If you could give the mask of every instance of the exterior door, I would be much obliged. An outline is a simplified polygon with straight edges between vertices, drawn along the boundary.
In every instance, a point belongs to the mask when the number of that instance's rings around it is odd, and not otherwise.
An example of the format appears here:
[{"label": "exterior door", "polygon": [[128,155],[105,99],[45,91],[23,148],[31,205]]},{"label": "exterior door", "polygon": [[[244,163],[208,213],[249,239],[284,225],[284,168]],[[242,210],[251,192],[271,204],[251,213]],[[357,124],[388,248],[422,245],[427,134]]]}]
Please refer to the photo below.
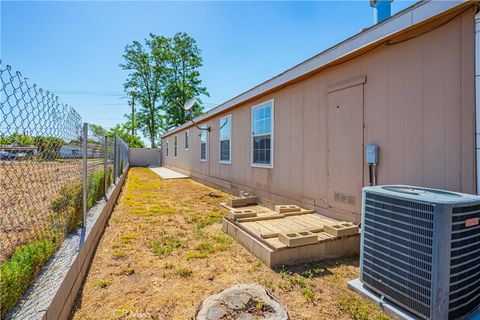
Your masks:
[{"label": "exterior door", "polygon": [[351,87],[328,93],[328,189],[327,200],[330,207],[349,212],[361,213],[361,191],[363,184],[363,84],[359,84]]}]

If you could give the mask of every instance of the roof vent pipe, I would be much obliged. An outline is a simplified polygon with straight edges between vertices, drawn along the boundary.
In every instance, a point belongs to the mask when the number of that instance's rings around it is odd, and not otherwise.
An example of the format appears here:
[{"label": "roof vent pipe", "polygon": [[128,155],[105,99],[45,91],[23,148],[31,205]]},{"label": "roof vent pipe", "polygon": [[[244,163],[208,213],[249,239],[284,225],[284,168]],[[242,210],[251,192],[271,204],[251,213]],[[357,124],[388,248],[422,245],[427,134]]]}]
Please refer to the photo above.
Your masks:
[{"label": "roof vent pipe", "polygon": [[391,16],[391,2],[394,0],[370,0],[370,6],[375,9],[374,10],[374,24],[380,23],[381,22],[387,19]]}]

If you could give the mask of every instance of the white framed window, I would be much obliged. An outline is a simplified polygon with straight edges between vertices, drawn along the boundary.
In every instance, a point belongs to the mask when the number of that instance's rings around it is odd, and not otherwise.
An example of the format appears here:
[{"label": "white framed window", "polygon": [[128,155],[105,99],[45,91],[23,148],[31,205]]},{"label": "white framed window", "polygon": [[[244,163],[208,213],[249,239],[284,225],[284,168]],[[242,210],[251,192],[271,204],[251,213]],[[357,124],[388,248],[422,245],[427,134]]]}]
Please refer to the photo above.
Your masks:
[{"label": "white framed window", "polygon": [[169,155],[169,142],[170,141],[166,140],[166,150],[165,148],[166,152],[166,157],[170,156]]},{"label": "white framed window", "polygon": [[251,127],[252,131],[251,150],[251,166],[258,167],[273,168],[274,144],[274,103],[273,99],[252,107]]},{"label": "white framed window", "polygon": [[174,158],[177,158],[178,154],[178,138],[176,134],[174,137]]},{"label": "white framed window", "polygon": [[200,160],[203,161],[207,161],[207,149],[208,137],[207,125],[202,125],[199,127],[205,130],[200,130]]},{"label": "white framed window", "polygon": [[187,131],[189,130],[185,131],[184,136],[185,134],[185,150],[189,150],[189,131]]},{"label": "white framed window", "polygon": [[226,115],[228,116],[221,117],[219,123],[219,162],[225,164],[231,164],[231,119],[232,119],[231,115]]}]

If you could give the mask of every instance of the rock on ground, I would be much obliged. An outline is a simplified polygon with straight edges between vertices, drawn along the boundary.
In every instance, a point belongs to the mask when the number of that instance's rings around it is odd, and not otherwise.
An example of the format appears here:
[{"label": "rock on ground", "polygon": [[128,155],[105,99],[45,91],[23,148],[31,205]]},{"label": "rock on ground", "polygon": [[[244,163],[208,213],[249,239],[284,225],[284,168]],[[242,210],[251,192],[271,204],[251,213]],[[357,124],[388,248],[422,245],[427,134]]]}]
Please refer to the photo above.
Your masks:
[{"label": "rock on ground", "polygon": [[236,319],[243,320],[259,319],[280,320],[289,320],[288,313],[284,306],[268,291],[262,286],[254,284],[239,284],[225,290],[217,294],[211,295],[204,300],[197,311],[195,320],[232,320]]}]

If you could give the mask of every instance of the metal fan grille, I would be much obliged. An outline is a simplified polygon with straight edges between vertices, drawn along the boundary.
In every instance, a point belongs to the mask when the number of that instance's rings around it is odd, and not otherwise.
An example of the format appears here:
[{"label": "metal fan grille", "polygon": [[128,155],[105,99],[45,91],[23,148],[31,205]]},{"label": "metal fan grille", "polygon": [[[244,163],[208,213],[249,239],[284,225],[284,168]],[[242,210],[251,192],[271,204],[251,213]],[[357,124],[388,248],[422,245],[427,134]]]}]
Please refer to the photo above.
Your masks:
[{"label": "metal fan grille", "polygon": [[428,319],[430,316],[432,277],[433,213],[434,208],[432,205],[392,198],[367,192],[365,199],[363,234],[363,264],[362,275],[364,283],[369,287],[423,318]]}]

